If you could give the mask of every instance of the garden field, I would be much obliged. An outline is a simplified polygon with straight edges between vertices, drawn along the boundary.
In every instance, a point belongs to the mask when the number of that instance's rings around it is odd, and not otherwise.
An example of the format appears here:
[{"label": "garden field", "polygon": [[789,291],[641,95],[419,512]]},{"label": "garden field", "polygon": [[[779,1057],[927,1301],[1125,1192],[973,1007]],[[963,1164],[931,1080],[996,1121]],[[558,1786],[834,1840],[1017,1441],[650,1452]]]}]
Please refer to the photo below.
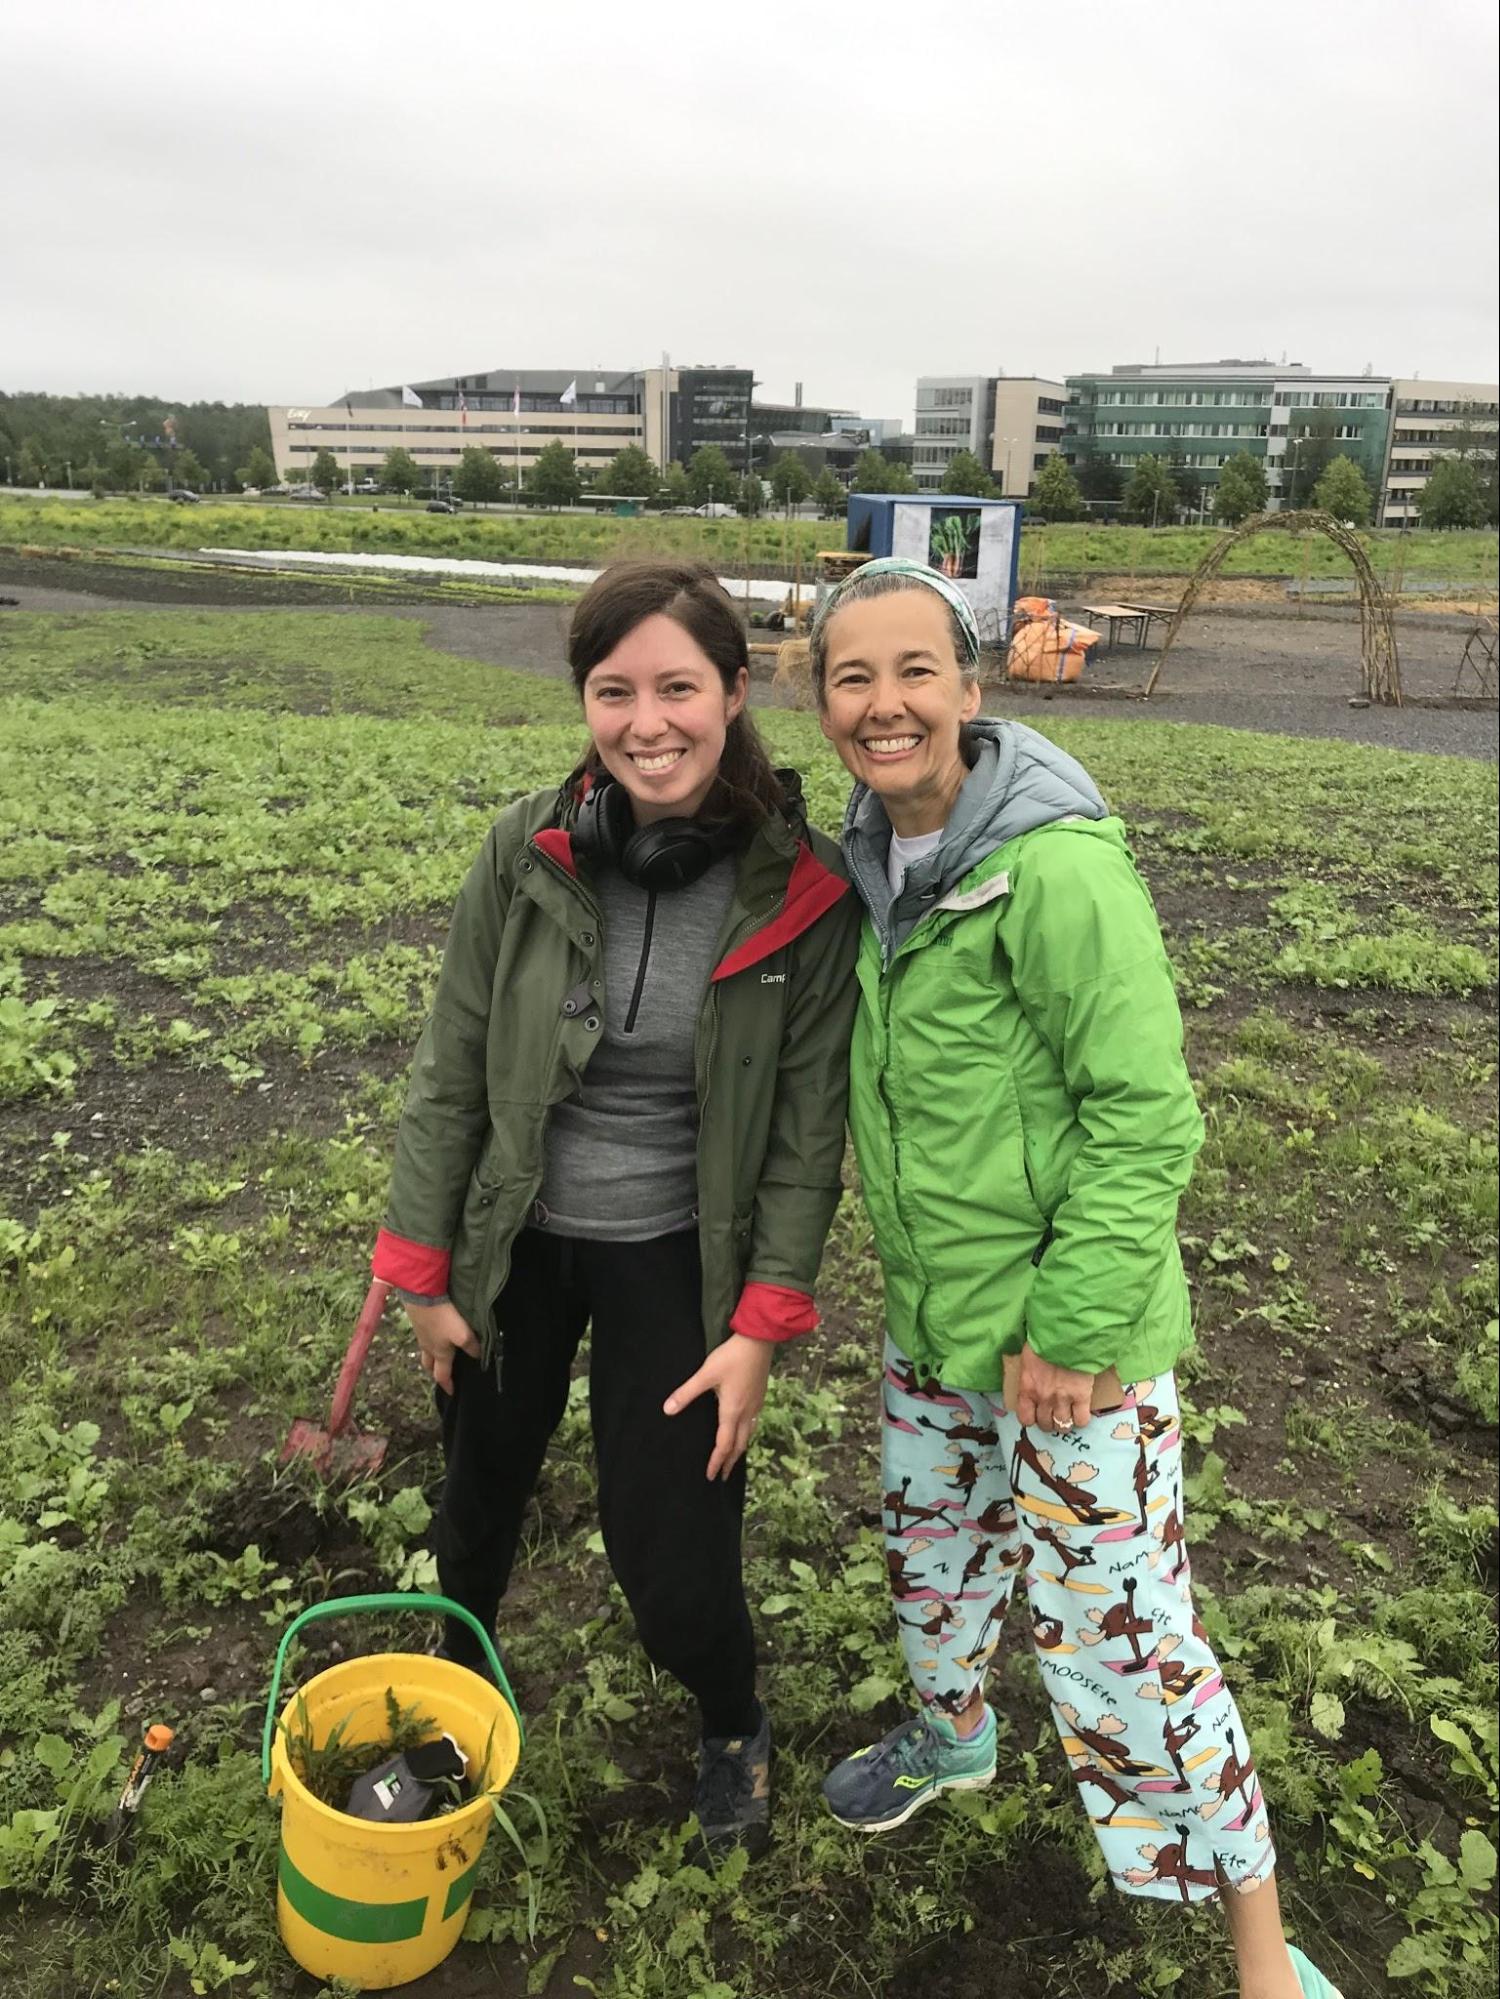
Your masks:
[{"label": "garden field", "polygon": [[[622,557],[667,554],[698,556],[728,573],[810,561],[818,550],[845,545],[843,521],[708,519],[651,514],[631,520],[566,513],[426,515],[388,506],[246,504],[223,500],[188,508],[151,500],[64,501],[0,496],[0,545],[12,547],[281,549],[439,556],[500,561],[599,564]],[[1091,524],[1028,525],[1023,534],[1020,574],[1024,588],[1044,587],[1048,578],[1088,574],[1187,575],[1219,539],[1215,527],[1150,529]],[[1387,532],[1367,536],[1373,565],[1391,587],[1428,580],[1477,585],[1494,594],[1500,539],[1493,531]],[[1348,575],[1346,558],[1320,535],[1295,544],[1285,535],[1254,539],[1231,552],[1222,572],[1227,576],[1290,574],[1314,580]]]},{"label": "garden field", "polygon": [[[277,1637],[295,1607],[368,1588],[423,1586],[440,1463],[427,1388],[394,1316],[378,1335],[358,1414],[393,1441],[378,1482],[334,1489],[276,1459],[291,1418],[321,1412],[363,1293],[403,1085],[457,885],[496,810],[567,768],[580,736],[569,689],[425,648],[417,621],[360,614],[123,611],[0,623],[0,1840],[0,1990],[7,1999],[316,1999],[275,1937],[276,1818],[258,1779],[262,1705]],[[1169,934],[1209,1136],[1181,1221],[1200,1339],[1184,1369],[1198,1599],[1256,1741],[1294,1932],[1349,1994],[1478,1999],[1496,1985],[1496,770],[1482,762],[1165,723],[1048,717],[1047,731],[1088,764],[1125,819]],[[776,1841],[764,1862],[701,1870],[685,1823],[694,1744],[685,1698],[652,1680],[599,1550],[581,1382],[545,1472],[502,1634],[530,1731],[519,1782],[545,1810],[546,1839],[515,1804],[527,1867],[498,1832],[488,1843],[466,1941],[416,1999],[875,1999],[1221,1999],[1233,1986],[1217,1919],[1109,1892],[1017,1626],[993,1682],[1002,1711],[999,1782],[879,1843],[840,1830],[819,1806],[825,1767],[899,1717],[902,1677],[876,1529],[877,1275],[858,1203],[841,1208],[822,1284],[825,1328],[784,1358],[752,1457],[747,1553],[779,1760]],[[150,506],[9,505],[0,538],[34,542],[75,513],[122,542],[254,528]],[[845,784],[810,716],[767,710],[759,721],[831,827]],[[109,1845],[103,1827],[144,1722],[176,1727],[182,1752],[147,1794],[132,1842]],[[482,537],[624,532],[631,522],[405,519],[449,554]],[[303,1677],[377,1633],[329,1621],[293,1655]],[[349,534],[354,517],[300,513],[287,531]],[[431,1631],[412,1620],[383,1634],[421,1648]]]}]

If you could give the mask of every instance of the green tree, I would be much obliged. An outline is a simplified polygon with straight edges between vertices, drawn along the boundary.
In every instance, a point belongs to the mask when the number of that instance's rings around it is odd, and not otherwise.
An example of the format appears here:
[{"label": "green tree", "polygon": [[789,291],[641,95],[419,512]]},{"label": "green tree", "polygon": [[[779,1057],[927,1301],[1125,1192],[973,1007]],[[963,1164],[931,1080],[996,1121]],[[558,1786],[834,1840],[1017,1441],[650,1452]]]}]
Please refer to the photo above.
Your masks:
[{"label": "green tree", "polygon": [[692,503],[697,506],[713,503],[729,503],[737,488],[738,480],[722,450],[716,445],[704,445],[695,451],[687,469],[688,482]]},{"label": "green tree", "polygon": [[1267,481],[1263,462],[1251,453],[1243,451],[1230,458],[1221,470],[1213,501],[1216,518],[1227,525],[1233,526],[1265,509],[1268,496]]},{"label": "green tree", "polygon": [[423,482],[421,469],[412,454],[403,447],[393,447],[385,455],[379,476],[379,482],[383,490],[410,495]]},{"label": "green tree", "polygon": [[685,468],[678,461],[669,461],[662,473],[659,491],[660,504],[666,508],[683,508],[691,503],[691,494],[688,476]]},{"label": "green tree", "polygon": [[1340,455],[1334,417],[1326,412],[1315,412],[1298,421],[1295,414],[1291,421],[1284,465],[1283,506],[1288,509],[1302,508],[1309,504],[1315,487],[1334,458]]},{"label": "green tree", "polygon": [[1471,528],[1484,526],[1487,512],[1483,485],[1478,468],[1472,459],[1445,457],[1435,462],[1418,502],[1422,527],[1427,528]]},{"label": "green tree", "polygon": [[765,497],[763,482],[757,474],[747,473],[740,480],[735,503],[738,511],[747,518],[757,517],[763,512]]},{"label": "green tree", "polygon": [[1174,453],[1169,464],[1170,475],[1177,490],[1179,508],[1186,514],[1196,513],[1201,507],[1203,496],[1203,481],[1196,468],[1187,464],[1180,454]]},{"label": "green tree", "polygon": [[804,461],[791,450],[782,452],[770,469],[769,478],[773,496],[787,514],[805,499],[812,490],[813,479]]},{"label": "green tree", "polygon": [[1478,405],[1467,403],[1459,405],[1458,420],[1448,434],[1447,447],[1456,458],[1474,464],[1484,499],[1486,524],[1494,525],[1500,517],[1500,442],[1494,417],[1483,413]]},{"label": "green tree", "polygon": [[263,490],[278,483],[277,470],[269,451],[257,446],[251,450],[245,466],[238,475],[242,485]]},{"label": "green tree", "polygon": [[905,494],[917,491],[916,483],[907,467],[890,459],[873,447],[862,452],[854,467],[850,491],[871,494]]},{"label": "green tree", "polygon": [[18,485],[35,487],[46,484],[46,467],[40,450],[35,440],[29,437],[22,441],[16,466],[15,481]]},{"label": "green tree", "polygon": [[1125,481],[1122,468],[1112,460],[1088,452],[1079,460],[1075,470],[1078,486],[1086,501],[1101,502],[1113,502],[1122,499]]},{"label": "green tree", "polygon": [[560,439],[555,439],[543,449],[525,475],[527,489],[541,506],[558,507],[577,503],[581,493],[581,482],[574,456]]},{"label": "green tree", "polygon": [[973,453],[966,449],[956,452],[948,464],[939,485],[939,490],[942,494],[982,498],[994,496],[996,489],[993,482]]},{"label": "green tree", "polygon": [[847,510],[847,493],[838,477],[831,468],[825,467],[814,483],[811,496],[817,504],[823,518],[830,519],[842,516]]},{"label": "green tree", "polygon": [[490,451],[470,445],[462,450],[453,481],[453,492],[467,502],[493,502],[501,497],[503,483],[500,471]]},{"label": "green tree", "polygon": [[310,483],[319,491],[326,495],[331,494],[341,482],[340,468],[332,452],[324,447],[315,454],[310,473]]},{"label": "green tree", "polygon": [[1147,525],[1171,525],[1177,506],[1177,492],[1165,462],[1148,454],[1136,460],[1124,493],[1125,512],[1128,518]]},{"label": "green tree", "polygon": [[1341,521],[1357,526],[1367,525],[1371,515],[1371,496],[1369,486],[1358,464],[1349,456],[1341,454],[1332,459],[1314,488],[1312,498],[1314,506],[1331,514]]},{"label": "green tree", "polygon": [[206,475],[203,467],[193,451],[185,448],[174,454],[172,469],[174,484],[180,488],[199,490],[206,482]]},{"label": "green tree", "polygon": [[1060,455],[1051,455],[1037,474],[1028,507],[1049,521],[1072,521],[1085,518],[1087,511],[1082,492],[1071,468]]},{"label": "green tree", "polygon": [[105,482],[113,491],[131,491],[137,488],[144,454],[137,448],[119,439],[107,451],[105,465]]},{"label": "green tree", "polygon": [[595,481],[595,490],[621,497],[641,498],[648,501],[654,497],[660,484],[660,475],[654,463],[644,450],[635,445],[627,445],[600,471]]}]

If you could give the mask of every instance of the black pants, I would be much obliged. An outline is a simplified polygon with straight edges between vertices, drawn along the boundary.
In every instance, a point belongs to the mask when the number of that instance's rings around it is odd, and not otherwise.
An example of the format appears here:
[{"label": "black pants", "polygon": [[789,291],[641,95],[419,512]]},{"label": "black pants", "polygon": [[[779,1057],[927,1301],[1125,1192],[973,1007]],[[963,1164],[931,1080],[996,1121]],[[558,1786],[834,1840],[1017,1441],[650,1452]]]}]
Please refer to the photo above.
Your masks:
[{"label": "black pants", "polygon": [[[552,1433],[566,1408],[570,1368],[585,1328],[591,1325],[590,1400],[602,1535],[610,1563],[633,1612],[644,1649],[655,1665],[676,1677],[700,1702],[705,1735],[751,1733],[757,1724],[754,1641],[740,1570],[744,1464],[725,1482],[705,1478],[717,1426],[717,1404],[710,1393],[674,1418],[662,1413],[663,1400],[701,1365],[704,1354],[698,1243],[693,1229],[644,1242],[604,1243],[558,1238],[528,1228],[515,1242],[509,1280],[494,1309],[502,1344],[498,1371],[456,1355],[452,1396],[438,1395],[447,1472],[434,1537],[441,1588],[492,1630],[512,1569],[526,1509]],[[455,1659],[477,1665],[479,1649],[468,1629],[450,1620],[445,1643]]]}]

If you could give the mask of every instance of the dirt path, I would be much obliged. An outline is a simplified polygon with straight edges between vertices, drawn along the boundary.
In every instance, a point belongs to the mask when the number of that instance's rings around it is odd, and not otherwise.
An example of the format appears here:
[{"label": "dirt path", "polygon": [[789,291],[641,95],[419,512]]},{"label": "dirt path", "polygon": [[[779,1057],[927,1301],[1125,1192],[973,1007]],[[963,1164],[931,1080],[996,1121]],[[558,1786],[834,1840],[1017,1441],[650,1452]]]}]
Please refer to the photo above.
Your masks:
[{"label": "dirt path", "polygon": [[[1496,706],[1454,706],[1450,697],[1464,641],[1457,620],[1408,612],[1397,619],[1401,666],[1408,705],[1401,710],[1349,707],[1359,685],[1358,612],[1319,607],[1300,619],[1292,607],[1238,605],[1196,615],[1185,626],[1149,706],[1136,699],[1158,654],[1124,647],[1094,658],[1085,682],[1074,688],[997,687],[986,695],[986,710],[1032,720],[1073,712],[1114,720],[1198,723],[1496,760],[1500,745]],[[0,595],[15,597],[20,609],[63,614],[173,606],[232,611],[260,608],[399,616],[422,621],[429,645],[455,656],[554,677],[564,676],[567,604],[470,605],[427,601],[417,585],[400,597],[349,596],[345,588],[308,578],[122,568],[2,557]],[[752,699],[757,706],[788,705],[758,663]]]}]

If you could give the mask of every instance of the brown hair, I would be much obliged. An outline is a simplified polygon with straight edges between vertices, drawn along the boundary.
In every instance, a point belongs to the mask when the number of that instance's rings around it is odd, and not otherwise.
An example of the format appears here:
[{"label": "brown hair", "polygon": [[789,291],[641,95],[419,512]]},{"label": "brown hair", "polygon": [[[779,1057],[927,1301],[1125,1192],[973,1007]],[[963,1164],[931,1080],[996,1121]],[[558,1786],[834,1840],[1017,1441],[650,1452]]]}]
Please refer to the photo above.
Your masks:
[{"label": "brown hair", "polygon": [[[726,693],[733,693],[741,671],[749,668],[746,634],[730,599],[710,568],[698,563],[652,560],[614,563],[594,580],[574,610],[567,643],[568,664],[581,698],[589,672],[611,654],[637,626],[653,615],[665,615],[680,626],[718,670]],[[711,819],[733,819],[750,827],[790,803],[746,708],[728,726],[717,780],[702,813]],[[604,768],[593,745],[572,777],[596,776]]]}]

